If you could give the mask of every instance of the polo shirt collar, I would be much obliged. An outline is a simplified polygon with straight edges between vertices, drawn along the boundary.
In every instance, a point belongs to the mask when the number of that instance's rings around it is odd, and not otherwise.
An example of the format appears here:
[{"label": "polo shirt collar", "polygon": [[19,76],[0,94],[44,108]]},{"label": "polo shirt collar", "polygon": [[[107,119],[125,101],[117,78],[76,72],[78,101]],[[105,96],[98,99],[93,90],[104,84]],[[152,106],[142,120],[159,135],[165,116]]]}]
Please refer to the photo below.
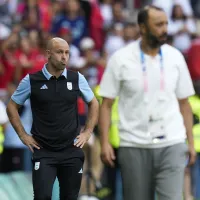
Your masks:
[{"label": "polo shirt collar", "polygon": [[[53,75],[49,73],[46,67],[47,63],[46,65],[45,63],[42,69],[42,71],[45,77],[46,77],[49,81],[52,76],[53,78]],[[62,76],[64,76],[67,80],[67,72],[66,67],[61,75]]]}]

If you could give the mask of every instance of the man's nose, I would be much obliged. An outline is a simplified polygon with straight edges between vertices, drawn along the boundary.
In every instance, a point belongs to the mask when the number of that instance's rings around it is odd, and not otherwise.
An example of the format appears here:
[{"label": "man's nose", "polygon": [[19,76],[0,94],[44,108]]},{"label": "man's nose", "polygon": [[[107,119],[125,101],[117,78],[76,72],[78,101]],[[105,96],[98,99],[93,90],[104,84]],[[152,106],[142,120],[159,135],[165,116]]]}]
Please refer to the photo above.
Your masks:
[{"label": "man's nose", "polygon": [[163,27],[163,33],[167,33],[168,29],[168,25],[166,23]]},{"label": "man's nose", "polygon": [[64,54],[63,53],[61,58],[64,60],[66,60],[67,56]]}]

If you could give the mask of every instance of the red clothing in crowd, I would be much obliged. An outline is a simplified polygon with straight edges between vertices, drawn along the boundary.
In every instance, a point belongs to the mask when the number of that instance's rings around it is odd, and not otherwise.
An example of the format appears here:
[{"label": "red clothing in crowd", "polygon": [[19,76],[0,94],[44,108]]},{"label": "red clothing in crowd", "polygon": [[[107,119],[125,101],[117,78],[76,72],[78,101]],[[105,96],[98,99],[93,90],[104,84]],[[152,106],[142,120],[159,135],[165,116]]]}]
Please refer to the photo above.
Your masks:
[{"label": "red clothing in crowd", "polygon": [[7,86],[9,82],[13,81],[13,80],[15,73],[16,68],[18,65],[17,55],[16,51],[12,52],[8,51],[5,51],[3,55],[1,56],[0,61],[1,63],[4,68],[4,73],[1,77],[0,75],[0,89],[5,89]]},{"label": "red clothing in crowd", "polygon": [[49,31],[50,31],[52,23],[51,8],[51,4],[50,0],[40,0],[39,3],[40,16],[41,24],[41,29],[48,32]]},{"label": "red clothing in crowd", "polygon": [[187,54],[187,58],[188,66],[191,76],[193,80],[199,80],[200,78],[200,38],[196,39],[195,39],[192,44],[190,49],[189,50]]},{"label": "red clothing in crowd", "polygon": [[17,55],[19,62],[19,66],[20,64],[20,60],[24,58],[25,59],[29,62],[31,63],[31,67],[26,68],[22,66],[21,65],[22,69],[21,79],[28,74],[33,73],[37,71],[41,70],[46,61],[46,60],[45,56],[41,53],[40,52],[38,49],[32,49],[28,55],[24,53],[24,52],[20,50]]},{"label": "red clothing in crowd", "polygon": [[95,2],[91,2],[91,8],[90,25],[90,35],[93,40],[94,40],[95,44],[95,48],[98,50],[102,49],[104,42],[104,38],[105,38],[103,30],[103,18],[101,14],[101,12],[97,3]]}]

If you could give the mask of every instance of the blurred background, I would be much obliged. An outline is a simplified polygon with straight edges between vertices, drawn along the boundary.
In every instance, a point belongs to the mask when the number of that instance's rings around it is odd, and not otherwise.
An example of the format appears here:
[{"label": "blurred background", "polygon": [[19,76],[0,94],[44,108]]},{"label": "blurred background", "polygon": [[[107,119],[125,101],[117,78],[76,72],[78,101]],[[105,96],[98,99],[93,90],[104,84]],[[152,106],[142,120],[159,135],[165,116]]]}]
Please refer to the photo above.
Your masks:
[{"label": "blurred background", "polygon": [[[181,51],[185,57],[192,78],[195,83],[200,79],[200,0],[0,0],[0,200],[29,200],[33,199],[31,179],[31,173],[32,167],[31,158],[31,154],[27,148],[23,145],[5,116],[5,107],[15,89],[22,78],[28,73],[32,73],[41,70],[46,60],[46,56],[45,49],[48,39],[56,36],[65,39],[70,45],[70,59],[67,68],[81,72],[85,76],[98,98],[98,86],[105,69],[108,59],[115,51],[136,40],[141,36],[137,24],[137,14],[139,9],[144,6],[150,4],[156,5],[164,9],[167,14],[169,19],[168,44],[172,45]],[[80,195],[80,199],[89,199],[122,200],[122,187],[120,175],[118,168],[111,170],[103,165],[100,159],[100,148],[97,128],[89,142],[84,148],[86,159]],[[191,200],[194,195],[200,193],[200,182],[191,184],[190,175],[191,169],[186,169],[186,182],[184,192],[186,200]],[[20,109],[19,113],[23,124],[27,132],[30,132],[32,120],[30,102],[27,100],[25,104]],[[78,99],[79,115],[82,126],[84,126],[87,113],[87,108],[82,99]],[[53,192],[53,200],[59,199],[56,185]],[[200,168],[200,160],[197,168]]]}]

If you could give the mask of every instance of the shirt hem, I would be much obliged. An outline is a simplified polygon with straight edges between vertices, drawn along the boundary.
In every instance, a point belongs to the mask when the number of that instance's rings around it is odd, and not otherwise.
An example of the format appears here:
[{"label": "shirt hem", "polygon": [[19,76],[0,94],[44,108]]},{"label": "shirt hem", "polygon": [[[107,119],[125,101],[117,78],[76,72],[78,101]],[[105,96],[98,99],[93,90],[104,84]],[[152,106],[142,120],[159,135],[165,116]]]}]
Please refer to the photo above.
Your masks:
[{"label": "shirt hem", "polygon": [[180,143],[185,143],[185,139],[183,138],[181,139],[173,140],[160,143],[159,142],[157,143],[144,144],[140,144],[133,142],[120,142],[119,148],[120,147],[130,147],[145,148],[150,148],[148,149],[155,148],[161,148],[170,146]]}]

